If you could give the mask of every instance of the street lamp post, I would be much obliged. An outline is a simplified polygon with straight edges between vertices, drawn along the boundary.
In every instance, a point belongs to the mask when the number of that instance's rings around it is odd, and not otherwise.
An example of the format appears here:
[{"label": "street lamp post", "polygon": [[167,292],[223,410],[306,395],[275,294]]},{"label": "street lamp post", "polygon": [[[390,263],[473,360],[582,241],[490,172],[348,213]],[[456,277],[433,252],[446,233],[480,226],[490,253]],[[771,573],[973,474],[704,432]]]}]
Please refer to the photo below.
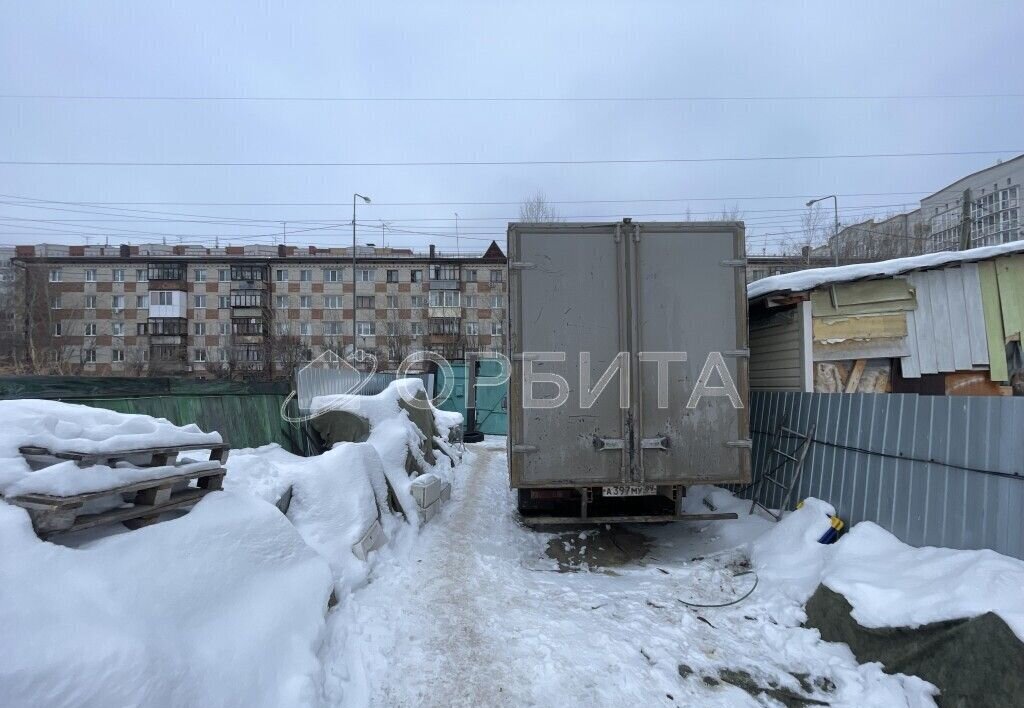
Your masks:
[{"label": "street lamp post", "polygon": [[352,232],[352,283],[353,287],[352,318],[352,325],[353,347],[352,354],[354,358],[357,347],[357,334],[356,327],[357,323],[356,306],[356,281],[356,202],[357,198],[362,199],[367,205],[371,203],[371,198],[354,192],[353,197]]},{"label": "street lamp post", "polygon": [[821,201],[832,199],[834,203],[834,233],[832,242],[833,266],[839,266],[839,245],[838,238],[840,225],[838,217],[838,208],[836,195],[831,195],[811,200],[805,204],[808,208]]}]

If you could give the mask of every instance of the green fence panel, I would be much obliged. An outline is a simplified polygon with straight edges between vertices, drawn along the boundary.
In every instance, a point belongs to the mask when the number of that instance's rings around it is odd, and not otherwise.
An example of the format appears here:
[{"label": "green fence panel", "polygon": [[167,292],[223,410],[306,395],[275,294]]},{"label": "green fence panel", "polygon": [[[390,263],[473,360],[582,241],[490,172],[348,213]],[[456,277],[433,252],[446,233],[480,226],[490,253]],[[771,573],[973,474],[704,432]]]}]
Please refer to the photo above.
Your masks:
[{"label": "green fence panel", "polygon": [[[476,415],[477,429],[485,434],[500,435],[507,435],[507,400],[508,386],[506,382],[501,386],[481,386],[477,388],[477,411]],[[451,363],[454,380],[452,395],[439,407],[443,410],[459,412],[464,418],[466,414],[466,375],[464,363]],[[493,360],[480,360],[479,377],[495,377],[501,374],[501,363]],[[443,372],[439,370],[435,379],[436,395],[442,391],[445,383]]]}]

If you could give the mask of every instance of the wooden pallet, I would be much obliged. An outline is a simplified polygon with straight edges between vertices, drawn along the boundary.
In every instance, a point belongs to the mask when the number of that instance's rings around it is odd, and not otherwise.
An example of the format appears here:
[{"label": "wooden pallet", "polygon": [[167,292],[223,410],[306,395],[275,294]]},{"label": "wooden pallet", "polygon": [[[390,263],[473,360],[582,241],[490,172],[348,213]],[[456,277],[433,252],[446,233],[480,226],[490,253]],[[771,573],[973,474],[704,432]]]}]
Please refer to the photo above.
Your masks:
[{"label": "wooden pallet", "polygon": [[[218,445],[211,449],[210,459],[215,465],[203,467],[199,466],[180,473],[126,484],[112,488],[69,496],[59,496],[31,493],[9,498],[5,500],[28,511],[37,535],[43,538],[56,534],[77,531],[108,523],[121,522],[132,529],[156,523],[161,513],[193,505],[208,493],[221,489],[226,471],[221,465],[226,461],[229,448],[225,445]],[[196,445],[120,451],[100,455],[89,453],[66,452],[54,453],[43,448],[23,447],[21,451],[24,456],[44,457],[75,461],[77,465],[86,468],[95,464],[110,464],[146,455],[150,455],[150,466],[157,467],[172,463],[178,452],[197,449],[210,449],[209,445]],[[82,507],[88,502],[99,499],[133,494],[132,506],[93,513],[82,513]],[[181,490],[182,483],[191,485]]]}]

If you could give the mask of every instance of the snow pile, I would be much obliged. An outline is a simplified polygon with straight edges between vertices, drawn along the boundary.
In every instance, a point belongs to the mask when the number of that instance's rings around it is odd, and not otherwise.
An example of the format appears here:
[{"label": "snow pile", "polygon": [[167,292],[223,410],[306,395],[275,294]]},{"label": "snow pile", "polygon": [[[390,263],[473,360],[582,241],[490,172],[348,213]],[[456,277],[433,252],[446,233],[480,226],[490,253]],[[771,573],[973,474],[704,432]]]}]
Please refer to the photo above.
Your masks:
[{"label": "snow pile", "polygon": [[775,292],[801,292],[829,283],[841,283],[867,278],[892,276],[911,271],[982,260],[1013,253],[1024,251],[1024,240],[1011,243],[952,252],[941,252],[868,263],[810,269],[763,278],[748,285],[748,298],[755,298]]},{"label": "snow pile", "polygon": [[376,522],[381,522],[393,534],[398,521],[391,515],[387,505],[387,493],[383,465],[374,447],[367,443],[343,443],[319,456],[307,459],[293,479],[293,493],[287,514],[306,543],[329,563],[335,580],[335,589],[338,598],[365,581],[369,571],[369,563],[357,557],[353,548]]},{"label": "snow pile", "polygon": [[1024,607],[1019,590],[1024,586],[1024,562],[987,550],[961,550],[909,546],[873,522],[859,522],[833,546],[816,543],[829,527],[828,515],[834,513],[832,506],[814,498],[806,500],[802,508],[786,515],[781,522],[751,544],[751,559],[766,587],[785,599],[780,614],[797,623],[804,619],[801,608],[820,583],[846,597],[853,607],[853,616],[863,627],[913,627],[944,620],[973,617],[990,611],[999,615],[1024,642]]},{"label": "snow pile", "polygon": [[[420,471],[433,474],[449,484],[452,476],[452,460],[459,461],[458,452],[446,442],[452,427],[461,424],[462,416],[457,413],[440,411],[427,401],[416,398],[418,394],[426,394],[423,382],[419,377],[395,380],[382,392],[372,396],[338,395],[314,397],[310,408],[314,414],[337,410],[348,412],[366,419],[370,426],[370,433],[366,442],[373,446],[382,461],[385,475],[406,518],[413,525],[419,525],[417,506],[411,492],[412,479],[406,469],[406,458],[411,455]],[[437,457],[434,463],[427,462],[420,447],[426,438],[399,403],[403,401],[428,406],[439,434],[432,440],[446,453]]]},{"label": "snow pile", "polygon": [[275,508],[247,495],[220,492],[208,495],[187,515],[132,532],[107,537],[73,549],[37,540],[25,511],[0,502],[0,626],[4,627],[0,648],[0,706],[83,706],[300,706],[317,705],[321,670],[317,657],[331,583],[330,570]]},{"label": "snow pile", "polygon": [[[52,401],[27,399],[0,402],[0,419],[5,423],[0,432],[0,494],[10,495],[9,487],[34,474],[18,450],[24,446],[42,447],[52,452],[76,452],[90,454],[164,446],[189,445],[216,445],[223,442],[219,433],[205,433],[197,425],[177,426],[167,420],[144,415],[126,414],[86,406]],[[54,488],[45,485],[39,488],[27,481],[14,488],[24,490],[32,489],[37,491]],[[107,467],[107,476],[127,473],[112,472]],[[63,465],[64,471],[70,471],[70,466]]]}]

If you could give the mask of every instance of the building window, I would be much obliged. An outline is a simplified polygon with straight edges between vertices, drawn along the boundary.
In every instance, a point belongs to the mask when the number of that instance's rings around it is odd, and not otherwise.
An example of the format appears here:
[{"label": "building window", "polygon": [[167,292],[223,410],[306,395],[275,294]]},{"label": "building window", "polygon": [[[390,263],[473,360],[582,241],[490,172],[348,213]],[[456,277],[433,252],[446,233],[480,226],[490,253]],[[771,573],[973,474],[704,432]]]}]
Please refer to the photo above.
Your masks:
[{"label": "building window", "polygon": [[312,297],[309,295],[300,295],[300,309],[311,309],[312,303]]},{"label": "building window", "polygon": [[503,270],[492,269],[490,272],[490,282],[494,283],[498,283],[503,282]]},{"label": "building window", "polygon": [[429,325],[431,335],[446,335],[449,336],[459,334],[459,320],[454,318],[436,318],[430,320]]},{"label": "building window", "polygon": [[184,264],[178,263],[152,263],[148,265],[148,280],[173,280],[180,281],[185,279],[186,272]]},{"label": "building window", "polygon": [[300,282],[312,282],[312,269],[301,269],[300,272]]},{"label": "building window", "polygon": [[218,309],[230,309],[230,297],[225,295],[219,295],[218,298]]},{"label": "building window", "polygon": [[311,331],[311,324],[308,322],[299,322],[299,334],[302,336],[310,336],[312,332]]},{"label": "building window", "polygon": [[276,269],[276,282],[287,282],[289,279],[289,273],[287,269]]},{"label": "building window", "polygon": [[264,271],[262,267],[258,266],[244,265],[246,266],[232,265],[230,269],[232,281],[247,282],[263,281],[264,277]]},{"label": "building window", "polygon": [[374,322],[370,321],[359,321],[357,324],[357,334],[360,336],[373,336],[375,332]]},{"label": "building window", "polygon": [[375,296],[356,296],[356,307],[360,309],[374,309],[375,305]]},{"label": "building window", "polygon": [[85,309],[96,309],[96,301],[97,299],[95,295],[85,295]]},{"label": "building window", "polygon": [[264,321],[260,318],[233,318],[231,324],[233,334],[251,336],[266,334],[266,327]]},{"label": "building window", "polygon": [[92,364],[96,363],[97,358],[96,355],[96,349],[90,348],[84,351],[83,363]]},{"label": "building window", "polygon": [[422,282],[422,270],[412,270],[410,274],[411,276],[411,282]]},{"label": "building window", "polygon": [[324,307],[327,309],[342,309],[342,297],[339,295],[328,295],[324,297]]},{"label": "building window", "polygon": [[[202,309],[206,308],[207,302],[207,297],[204,293],[204,295],[194,295],[194,307],[197,309]],[[165,293],[161,293],[159,295],[164,295]],[[158,304],[164,304],[162,301]],[[168,295],[171,293],[166,293]]]},{"label": "building window", "polygon": [[477,295],[467,294],[464,298],[464,307],[469,308],[477,308]]},{"label": "building window", "polygon": [[476,282],[477,278],[477,269],[464,269],[462,272],[462,280],[465,282]]},{"label": "building window", "polygon": [[197,282],[205,282],[207,278],[206,277],[206,269],[194,269],[194,280]]},{"label": "building window", "polygon": [[398,323],[393,321],[386,322],[386,332],[388,336],[397,336],[398,332]]},{"label": "building window", "polygon": [[275,328],[278,335],[283,336],[288,336],[290,333],[290,327],[288,322],[278,322]]},{"label": "building window", "polygon": [[218,350],[218,358],[220,362],[227,362],[228,358],[228,350],[224,347],[220,347]]},{"label": "building window", "polygon": [[194,322],[193,325],[193,331],[194,335],[199,336],[204,336],[206,333],[206,322]]},{"label": "building window", "polygon": [[112,362],[117,363],[124,363],[125,359],[124,351],[120,349],[113,349],[112,352]]},{"label": "building window", "polygon": [[412,308],[421,308],[425,306],[425,297],[421,295],[412,295],[410,299]]},{"label": "building window", "polygon": [[324,335],[340,335],[342,332],[342,322],[333,321],[331,322],[325,322],[322,327]]},{"label": "building window", "polygon": [[58,337],[62,336],[62,322],[55,322],[53,328],[53,336]]},{"label": "building window", "polygon": [[136,323],[136,334],[139,336],[143,336],[147,335],[148,331],[148,323]]},{"label": "building window", "polygon": [[85,272],[85,278],[86,282],[96,282],[96,273],[97,273],[96,269],[87,269]]},{"label": "building window", "polygon": [[124,322],[111,322],[112,336],[124,336]]},{"label": "building window", "polygon": [[222,336],[228,335],[230,331],[229,323],[225,321],[218,321],[218,334]]},{"label": "building window", "polygon": [[386,270],[386,281],[389,283],[399,283],[399,270]]},{"label": "building window", "polygon": [[414,321],[410,323],[411,331],[412,336],[420,336],[424,335],[425,331],[424,323],[420,321]]},{"label": "building window", "polygon": [[96,336],[97,328],[96,323],[86,323],[85,326],[84,336],[91,337]]},{"label": "building window", "polygon": [[124,269],[114,269],[112,272],[112,282],[124,282]]},{"label": "building window", "polygon": [[124,310],[124,295],[112,295],[112,311],[117,312]]},{"label": "building window", "polygon": [[461,292],[457,290],[432,290],[429,294],[429,303],[431,307],[459,307]]},{"label": "building window", "polygon": [[324,271],[324,282],[342,282],[342,277],[343,271],[335,269],[329,269]]},{"label": "building window", "polygon": [[479,334],[479,322],[465,322],[465,334],[469,336],[475,336]]},{"label": "building window", "polygon": [[50,309],[54,310],[58,310],[62,309],[62,299],[60,295],[50,298]]},{"label": "building window", "polygon": [[230,269],[224,268],[218,270],[218,282],[230,282]]},{"label": "building window", "polygon": [[136,305],[138,309],[149,309],[149,294],[145,295],[140,295],[136,296]]},{"label": "building window", "polygon": [[373,282],[375,279],[375,271],[372,269],[358,269],[356,273],[356,278],[358,282]]},{"label": "building window", "polygon": [[386,307],[389,309],[398,309],[398,297],[394,295],[386,295]]},{"label": "building window", "polygon": [[459,275],[459,270],[457,266],[443,265],[433,265],[430,270],[430,276],[432,280],[457,280]]},{"label": "building window", "polygon": [[491,325],[491,335],[502,335],[502,322],[499,320],[492,320]]},{"label": "building window", "polygon": [[60,269],[51,269],[49,272],[49,282],[62,282],[62,273]]},{"label": "building window", "polygon": [[289,307],[289,299],[287,295],[277,295],[276,298],[276,307],[280,309],[285,309]]},{"label": "building window", "polygon": [[135,274],[136,272],[136,282],[148,282],[148,269],[136,269]]},{"label": "building window", "polygon": [[203,363],[207,361],[207,353],[205,348],[194,348],[194,361],[199,363]]},{"label": "building window", "polygon": [[492,294],[490,300],[490,305],[492,309],[499,309],[503,307],[503,296],[500,294]]}]

